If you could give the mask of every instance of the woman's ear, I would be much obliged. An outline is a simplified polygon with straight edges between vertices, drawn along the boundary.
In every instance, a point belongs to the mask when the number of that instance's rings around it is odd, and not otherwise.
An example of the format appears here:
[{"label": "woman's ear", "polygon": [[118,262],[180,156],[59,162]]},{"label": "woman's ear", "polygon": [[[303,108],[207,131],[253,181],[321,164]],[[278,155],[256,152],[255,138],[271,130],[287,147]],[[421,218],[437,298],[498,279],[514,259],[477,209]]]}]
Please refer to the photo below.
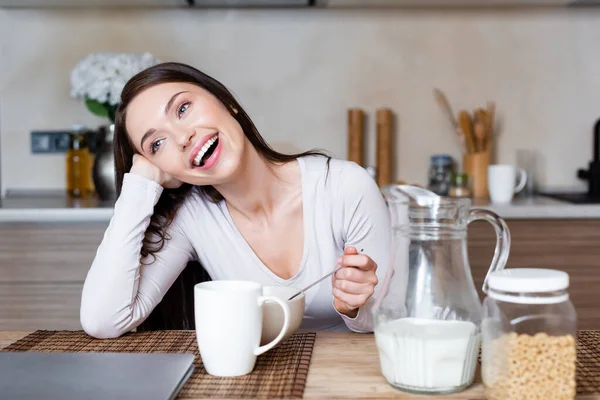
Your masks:
[{"label": "woman's ear", "polygon": [[237,115],[238,114],[238,110],[234,107],[230,105],[229,106],[230,110],[235,114]]}]

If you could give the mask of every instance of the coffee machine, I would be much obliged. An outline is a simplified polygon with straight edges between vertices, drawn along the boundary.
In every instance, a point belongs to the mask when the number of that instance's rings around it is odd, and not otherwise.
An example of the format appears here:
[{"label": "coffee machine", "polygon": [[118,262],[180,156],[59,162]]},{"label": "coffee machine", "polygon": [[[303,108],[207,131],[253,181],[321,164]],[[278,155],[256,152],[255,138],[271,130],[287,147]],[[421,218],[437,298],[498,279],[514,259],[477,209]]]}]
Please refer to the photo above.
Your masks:
[{"label": "coffee machine", "polygon": [[600,198],[600,119],[598,119],[594,126],[593,160],[589,162],[589,169],[579,169],[577,173],[578,177],[583,180],[587,180],[588,184],[588,196],[591,198]]},{"label": "coffee machine", "polygon": [[593,139],[593,159],[590,161],[587,169],[580,169],[576,172],[579,179],[587,181],[588,189],[586,192],[575,192],[567,193],[563,192],[559,193],[540,193],[540,195],[579,204],[587,204],[600,203],[600,118],[594,123]]}]

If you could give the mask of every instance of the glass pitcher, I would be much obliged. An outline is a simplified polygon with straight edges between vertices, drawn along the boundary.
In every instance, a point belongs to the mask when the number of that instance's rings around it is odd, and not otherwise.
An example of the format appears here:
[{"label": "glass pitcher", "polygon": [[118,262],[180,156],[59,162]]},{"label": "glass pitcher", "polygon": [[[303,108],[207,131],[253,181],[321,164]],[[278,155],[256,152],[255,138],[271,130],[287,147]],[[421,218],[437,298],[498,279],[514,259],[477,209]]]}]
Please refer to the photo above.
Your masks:
[{"label": "glass pitcher", "polygon": [[[497,237],[495,253],[488,273],[504,268],[508,258],[510,246],[510,235],[506,222],[491,211],[471,208],[471,199],[442,197],[416,201],[405,196],[395,184],[381,188],[390,211],[393,233],[391,263],[373,309],[374,330],[382,373],[391,385],[403,391],[425,394],[446,394],[460,391],[468,387],[473,381],[481,339],[482,306],[473,282],[467,254],[467,225],[474,220],[486,220],[494,226]],[[482,289],[487,294],[487,275]]]}]

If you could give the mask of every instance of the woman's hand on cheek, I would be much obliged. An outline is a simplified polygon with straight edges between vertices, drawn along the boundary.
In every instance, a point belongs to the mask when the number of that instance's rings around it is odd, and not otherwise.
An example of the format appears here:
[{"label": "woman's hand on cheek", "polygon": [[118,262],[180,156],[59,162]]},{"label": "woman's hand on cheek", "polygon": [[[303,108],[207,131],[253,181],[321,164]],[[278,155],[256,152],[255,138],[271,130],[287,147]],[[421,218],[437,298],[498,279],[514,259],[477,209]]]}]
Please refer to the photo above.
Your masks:
[{"label": "woman's hand on cheek", "polygon": [[344,267],[335,273],[332,280],[333,286],[334,306],[338,312],[352,318],[356,317],[359,308],[364,305],[373,294],[378,281],[376,273],[377,265],[371,258],[358,252],[355,247],[349,247],[344,250],[344,255],[337,263]]},{"label": "woman's hand on cheek", "polygon": [[132,167],[130,171],[133,174],[152,180],[156,182],[165,188],[177,188],[181,186],[182,182],[165,173],[143,156],[139,154],[134,154]]}]

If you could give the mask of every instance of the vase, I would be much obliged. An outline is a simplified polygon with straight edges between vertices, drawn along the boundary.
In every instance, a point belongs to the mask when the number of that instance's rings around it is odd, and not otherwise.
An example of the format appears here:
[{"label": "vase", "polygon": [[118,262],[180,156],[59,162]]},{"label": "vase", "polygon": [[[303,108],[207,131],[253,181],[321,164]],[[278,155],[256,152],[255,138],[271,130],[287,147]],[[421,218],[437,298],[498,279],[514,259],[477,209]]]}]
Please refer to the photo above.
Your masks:
[{"label": "vase", "polygon": [[96,150],[96,155],[93,167],[93,179],[97,194],[100,200],[105,201],[116,200],[115,167],[113,145],[114,130],[115,128],[114,123],[107,126],[101,126],[98,131],[98,140]]}]

